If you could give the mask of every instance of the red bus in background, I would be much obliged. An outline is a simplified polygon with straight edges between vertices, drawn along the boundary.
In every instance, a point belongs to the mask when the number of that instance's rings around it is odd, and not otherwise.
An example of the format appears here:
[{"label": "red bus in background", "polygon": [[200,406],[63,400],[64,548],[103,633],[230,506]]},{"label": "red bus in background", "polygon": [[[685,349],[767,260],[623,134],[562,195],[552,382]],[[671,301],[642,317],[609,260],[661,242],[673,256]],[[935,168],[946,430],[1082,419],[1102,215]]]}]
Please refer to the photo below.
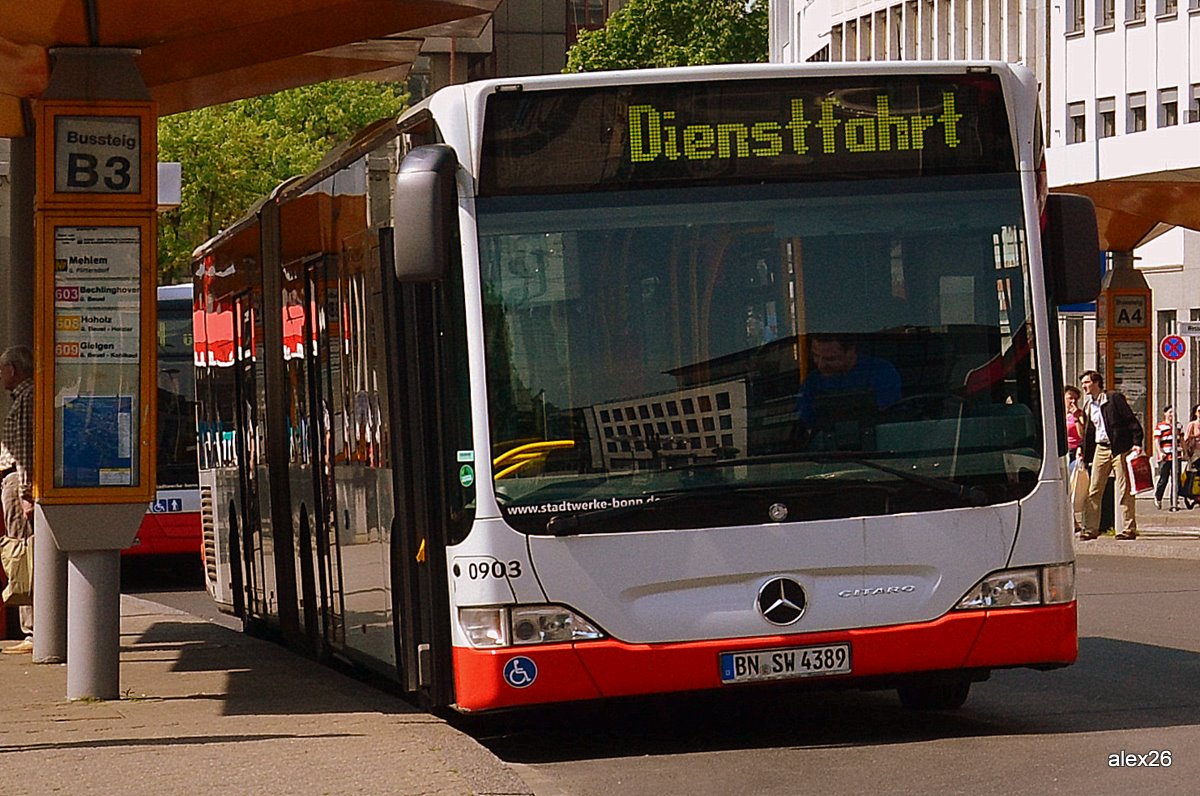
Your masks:
[{"label": "red bus in background", "polygon": [[154,501],[150,504],[132,545],[121,552],[123,556],[190,554],[199,556],[201,547],[200,501],[198,487],[195,420],[195,388],[193,364],[192,284],[159,286],[157,327],[158,363],[157,491]]}]

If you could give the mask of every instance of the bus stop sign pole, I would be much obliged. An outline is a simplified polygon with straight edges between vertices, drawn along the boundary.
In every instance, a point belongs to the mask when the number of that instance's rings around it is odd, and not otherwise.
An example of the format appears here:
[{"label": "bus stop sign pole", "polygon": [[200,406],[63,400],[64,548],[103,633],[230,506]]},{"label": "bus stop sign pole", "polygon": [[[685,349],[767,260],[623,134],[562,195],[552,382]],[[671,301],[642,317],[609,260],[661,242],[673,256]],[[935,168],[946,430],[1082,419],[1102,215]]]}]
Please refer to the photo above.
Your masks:
[{"label": "bus stop sign pole", "polygon": [[36,415],[34,486],[37,527],[48,530],[58,548],[67,554],[67,699],[117,699],[120,694],[120,550],[131,544],[154,491],[156,252],[156,112],[137,67],[135,50],[107,48],[61,48],[53,50],[50,86],[35,107],[37,180],[34,333]]},{"label": "bus stop sign pole", "polygon": [[1180,414],[1180,361],[1188,350],[1188,343],[1179,334],[1165,336],[1158,344],[1158,351],[1170,365],[1170,377],[1167,381],[1171,388],[1171,406],[1175,406],[1175,417],[1171,421],[1171,426],[1168,432],[1171,437],[1171,511],[1180,510],[1180,456],[1177,452],[1181,448],[1175,432]]}]

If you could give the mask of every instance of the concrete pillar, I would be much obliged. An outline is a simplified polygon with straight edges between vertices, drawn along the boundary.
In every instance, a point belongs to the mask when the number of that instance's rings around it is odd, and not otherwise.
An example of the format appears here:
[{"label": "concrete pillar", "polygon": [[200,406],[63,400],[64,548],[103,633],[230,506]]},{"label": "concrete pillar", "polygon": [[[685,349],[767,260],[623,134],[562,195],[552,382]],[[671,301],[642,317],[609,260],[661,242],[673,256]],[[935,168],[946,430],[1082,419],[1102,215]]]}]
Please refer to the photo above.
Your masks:
[{"label": "concrete pillar", "polygon": [[[1152,449],[1151,436],[1155,421],[1153,414],[1153,358],[1156,352],[1153,338],[1152,319],[1154,315],[1151,290],[1143,274],[1135,268],[1135,257],[1131,251],[1113,251],[1109,253],[1112,267],[1104,278],[1097,306],[1098,313],[1097,340],[1098,370],[1105,377],[1105,389],[1123,392],[1142,425],[1145,437],[1142,447]],[[1119,496],[1114,488],[1114,525],[1119,533],[1124,527],[1124,518]]]},{"label": "concrete pillar", "polygon": [[35,536],[34,551],[34,646],[32,659],[34,663],[61,663],[67,661],[67,605],[68,597],[67,554],[60,550],[48,526],[41,506],[36,506],[34,517]]},{"label": "concrete pillar", "polygon": [[9,191],[10,201],[8,214],[10,239],[9,248],[10,255],[5,288],[5,314],[7,318],[7,346],[16,345],[32,346],[33,341],[33,300],[13,300],[13,297],[27,297],[31,299],[33,295],[35,246],[34,225],[34,203],[36,174],[35,143],[32,136],[10,140]]},{"label": "concrete pillar", "polygon": [[[9,299],[5,301],[6,329],[5,345],[33,345],[35,235],[34,230],[34,209],[36,174],[35,138],[29,136],[10,140],[7,217],[9,233],[7,267],[4,274],[5,297],[29,297],[25,301]],[[66,659],[66,556],[58,547],[35,511],[34,622],[35,626],[33,659],[35,663],[57,663]]]},{"label": "concrete pillar", "polygon": [[68,639],[67,696],[69,700],[90,698],[99,699],[119,699],[120,551],[96,550],[91,551],[72,551],[69,556],[68,586],[71,597],[71,632]]}]

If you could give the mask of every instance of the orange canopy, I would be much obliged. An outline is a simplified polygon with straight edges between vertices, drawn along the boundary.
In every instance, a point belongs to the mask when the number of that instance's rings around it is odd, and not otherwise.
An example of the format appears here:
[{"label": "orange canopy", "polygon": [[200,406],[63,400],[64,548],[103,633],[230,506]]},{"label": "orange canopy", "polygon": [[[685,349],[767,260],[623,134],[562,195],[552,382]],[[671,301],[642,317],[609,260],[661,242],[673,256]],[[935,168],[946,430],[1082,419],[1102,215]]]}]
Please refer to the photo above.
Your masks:
[{"label": "orange canopy", "polygon": [[1096,206],[1102,249],[1112,251],[1130,251],[1173,225],[1196,230],[1200,228],[1200,174],[1196,170],[1186,169],[1172,172],[1160,172],[1131,178],[1115,179],[1056,187],[1056,191],[1082,194],[1091,197]]},{"label": "orange canopy", "polygon": [[164,115],[332,79],[356,76],[403,79],[427,36],[478,36],[500,0],[167,0],[148,3],[137,0],[40,0],[30,3],[6,3],[0,18],[0,138],[26,135],[21,100],[38,98],[48,83],[50,48],[77,46],[131,47],[141,50],[139,65],[148,89]]}]

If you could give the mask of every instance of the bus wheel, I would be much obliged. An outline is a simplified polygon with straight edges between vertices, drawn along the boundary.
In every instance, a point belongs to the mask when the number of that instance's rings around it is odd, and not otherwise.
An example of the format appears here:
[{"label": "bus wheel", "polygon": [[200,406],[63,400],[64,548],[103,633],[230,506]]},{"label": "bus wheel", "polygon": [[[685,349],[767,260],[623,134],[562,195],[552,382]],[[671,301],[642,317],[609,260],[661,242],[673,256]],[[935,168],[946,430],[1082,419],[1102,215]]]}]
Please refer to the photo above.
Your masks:
[{"label": "bus wheel", "polygon": [[897,690],[901,703],[905,708],[913,710],[954,710],[959,708],[966,702],[972,682],[964,676],[948,674],[945,675],[933,675],[916,678],[899,686]]}]

